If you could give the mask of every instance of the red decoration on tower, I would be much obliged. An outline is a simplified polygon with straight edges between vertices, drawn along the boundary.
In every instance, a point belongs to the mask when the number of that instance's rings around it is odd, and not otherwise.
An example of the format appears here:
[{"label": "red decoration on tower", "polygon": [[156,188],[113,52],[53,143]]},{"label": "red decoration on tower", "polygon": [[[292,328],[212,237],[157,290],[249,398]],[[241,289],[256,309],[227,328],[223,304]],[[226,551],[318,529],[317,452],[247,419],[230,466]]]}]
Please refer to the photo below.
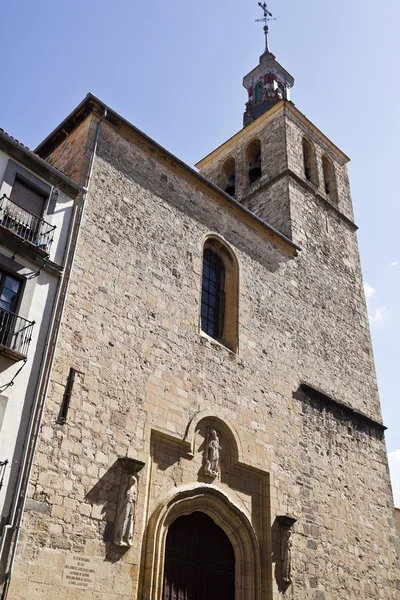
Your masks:
[{"label": "red decoration on tower", "polygon": [[253,96],[253,86],[250,86],[248,90],[249,97]]}]

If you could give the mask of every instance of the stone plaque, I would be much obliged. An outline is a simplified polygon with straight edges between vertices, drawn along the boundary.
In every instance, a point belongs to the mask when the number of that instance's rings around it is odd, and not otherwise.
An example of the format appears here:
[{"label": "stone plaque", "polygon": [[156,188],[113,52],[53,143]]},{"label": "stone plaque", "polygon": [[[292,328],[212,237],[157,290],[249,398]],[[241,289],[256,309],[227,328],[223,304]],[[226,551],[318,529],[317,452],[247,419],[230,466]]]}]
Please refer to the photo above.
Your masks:
[{"label": "stone plaque", "polygon": [[63,573],[63,585],[66,587],[78,589],[93,589],[94,587],[96,575],[97,563],[95,559],[81,555],[67,554],[66,556],[65,565]]}]

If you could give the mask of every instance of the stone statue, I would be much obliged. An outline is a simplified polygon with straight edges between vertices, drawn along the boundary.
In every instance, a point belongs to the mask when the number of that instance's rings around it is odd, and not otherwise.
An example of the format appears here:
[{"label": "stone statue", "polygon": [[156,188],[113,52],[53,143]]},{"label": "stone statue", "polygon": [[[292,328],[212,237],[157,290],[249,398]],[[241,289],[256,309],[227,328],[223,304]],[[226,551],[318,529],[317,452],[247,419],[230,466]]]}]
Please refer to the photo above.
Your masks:
[{"label": "stone statue", "polygon": [[282,545],[281,549],[282,553],[281,559],[282,561],[282,578],[283,582],[288,584],[292,582],[291,574],[292,564],[292,529],[286,528],[282,530]]},{"label": "stone statue", "polygon": [[137,480],[135,475],[123,473],[119,492],[116,515],[114,533],[114,542],[117,546],[124,547],[131,547],[132,543],[134,522],[137,487]]},{"label": "stone statue", "polygon": [[215,429],[211,429],[210,433],[207,440],[206,454],[205,469],[205,474],[216,478],[219,474],[219,468],[220,452],[221,448],[219,444],[219,439],[217,433]]}]

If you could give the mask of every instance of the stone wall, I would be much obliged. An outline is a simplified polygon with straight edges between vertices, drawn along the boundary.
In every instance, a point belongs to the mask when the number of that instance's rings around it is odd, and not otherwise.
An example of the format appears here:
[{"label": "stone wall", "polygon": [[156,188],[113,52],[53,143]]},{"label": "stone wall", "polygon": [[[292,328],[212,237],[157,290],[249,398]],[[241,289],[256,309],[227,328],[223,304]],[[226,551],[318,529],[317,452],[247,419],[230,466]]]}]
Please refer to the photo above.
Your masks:
[{"label": "stone wall", "polygon": [[249,166],[246,158],[246,152],[249,145],[255,140],[259,140],[261,145],[261,161],[263,182],[269,182],[282,174],[287,167],[286,133],[284,112],[281,106],[281,110],[274,110],[254,122],[229,140],[208,157],[197,163],[201,173],[217,185],[221,186],[221,173],[224,163],[231,157],[235,158],[236,168],[236,197],[240,202],[250,192],[250,186],[248,175]]},{"label": "stone wall", "polygon": [[87,175],[94,144],[96,128],[98,120],[95,116],[91,114],[60,144],[48,155],[42,157],[82,186],[87,185]]},{"label": "stone wall", "polygon": [[[198,163],[201,173],[207,177],[217,185],[222,186],[222,171],[224,163],[232,156],[236,161],[236,199],[283,234],[292,239],[296,228],[303,228],[303,220],[291,219],[291,200],[288,194],[289,179],[293,178],[302,183],[305,190],[318,198],[321,209],[330,209],[341,214],[345,220],[353,223],[354,219],[347,166],[348,159],[332,144],[304,117],[290,103],[282,102],[234,136],[214,152]],[[253,140],[259,140],[261,145],[262,171],[262,178],[250,185],[248,178],[249,165],[246,159],[246,149]],[[316,184],[307,181],[304,170],[303,145],[304,137],[309,141],[315,158]],[[323,155],[327,157],[332,165],[334,185],[330,196],[325,190],[322,162]]]},{"label": "stone wall", "polygon": [[[227,208],[174,164],[126,130],[117,132],[106,121],[102,126],[100,140],[37,455],[9,599],[151,600],[160,598],[165,537],[169,522],[181,511],[204,510],[222,526],[236,549],[236,600],[268,598],[393,600],[398,596],[395,523],[370,340],[354,230],[335,212],[327,211],[293,179],[287,187],[297,239],[303,247],[297,258],[273,241],[269,234],[236,210]],[[200,332],[199,319],[203,243],[210,233],[221,237],[235,253],[239,264],[239,353],[234,353]],[[125,456],[146,463],[139,474],[133,547],[126,551],[114,546],[112,536],[121,470],[117,459]],[[282,585],[278,515],[295,515],[293,542],[293,586]],[[93,560],[94,580],[85,591],[65,587],[63,575],[71,555]],[[204,441],[210,426],[217,428],[221,443],[221,478],[211,481],[203,474]],[[56,424],[70,366],[79,370],[66,425]],[[325,393],[315,397],[305,392],[304,383]]]}]

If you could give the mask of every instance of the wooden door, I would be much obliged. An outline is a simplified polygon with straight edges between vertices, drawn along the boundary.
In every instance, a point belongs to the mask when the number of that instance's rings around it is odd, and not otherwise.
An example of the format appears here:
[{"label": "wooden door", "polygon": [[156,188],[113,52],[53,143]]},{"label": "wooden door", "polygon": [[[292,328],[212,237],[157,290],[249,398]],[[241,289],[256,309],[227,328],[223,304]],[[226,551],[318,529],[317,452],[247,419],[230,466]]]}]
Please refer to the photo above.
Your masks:
[{"label": "wooden door", "polygon": [[196,512],[189,515],[178,518],[170,527],[167,535],[164,574],[163,600],[235,600],[235,560],[232,545],[223,530],[215,524],[211,518],[200,512]]}]

